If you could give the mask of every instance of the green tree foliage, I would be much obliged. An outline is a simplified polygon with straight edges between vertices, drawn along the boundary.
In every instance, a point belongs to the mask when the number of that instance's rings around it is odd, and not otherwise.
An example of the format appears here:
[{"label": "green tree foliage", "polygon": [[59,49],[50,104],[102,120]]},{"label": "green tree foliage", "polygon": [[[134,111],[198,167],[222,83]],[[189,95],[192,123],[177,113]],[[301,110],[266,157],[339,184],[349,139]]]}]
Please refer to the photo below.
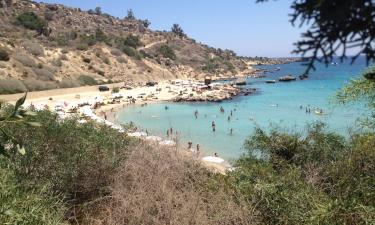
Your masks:
[{"label": "green tree foliage", "polygon": [[126,39],[125,39],[123,44],[126,46],[133,47],[131,48],[136,48],[142,45],[141,41],[140,40],[139,36],[133,35],[132,34],[128,36],[127,35]]},{"label": "green tree foliage", "polygon": [[135,20],[136,18],[132,9],[129,9],[127,12],[127,17],[126,15],[125,19],[130,20]]},{"label": "green tree foliage", "polygon": [[147,28],[151,25],[151,22],[147,19],[141,21],[144,27]]},{"label": "green tree foliage", "polygon": [[182,38],[186,37],[186,35],[180,25],[176,24],[173,24],[172,29],[171,27],[171,32],[178,36],[178,37]]},{"label": "green tree foliage", "polygon": [[38,17],[35,13],[31,12],[24,12],[22,13],[16,17],[17,23],[23,26],[28,29],[37,31],[40,35],[41,34],[48,28],[48,23],[44,20]]},{"label": "green tree foliage", "polygon": [[[317,60],[328,64],[333,61],[333,56],[338,55],[343,59],[346,59],[348,50],[352,48],[359,49],[357,53],[352,58],[353,62],[361,53],[365,55],[368,62],[375,60],[375,51],[373,41],[375,37],[375,22],[373,16],[375,12],[374,2],[370,0],[293,0],[291,7],[294,11],[291,15],[291,21],[293,25],[299,21],[300,26],[306,25],[310,28],[302,34],[303,39],[295,44],[297,47],[294,53],[301,54],[309,60],[308,69],[314,68],[314,62]],[[263,2],[269,0],[257,0],[257,2]]]},{"label": "green tree foliage", "polygon": [[171,60],[175,60],[176,58],[176,57],[175,53],[173,49],[167,45],[162,45],[158,50],[158,51],[163,57],[171,59]]},{"label": "green tree foliage", "polygon": [[349,142],[334,133],[326,131],[323,124],[310,125],[303,134],[293,132],[289,133],[273,127],[268,133],[259,128],[244,142],[247,153],[236,162],[236,170],[229,176],[240,195],[247,196],[249,202],[255,210],[259,211],[258,219],[265,224],[370,224],[375,222],[375,204],[374,206],[375,193],[372,189],[375,184],[375,169],[374,165],[375,155],[373,150],[375,146],[374,133],[352,135]]},{"label": "green tree foliage", "polygon": [[96,15],[102,15],[102,11],[101,7],[96,7],[94,11],[95,11]]},{"label": "green tree foliage", "polygon": [[364,120],[363,126],[364,125],[375,129],[375,83],[374,79],[375,75],[375,67],[371,66],[368,70],[364,72],[361,78],[350,81],[350,83],[342,88],[337,94],[336,98],[340,104],[346,104],[354,102],[362,102],[368,106],[372,113],[372,115]]}]

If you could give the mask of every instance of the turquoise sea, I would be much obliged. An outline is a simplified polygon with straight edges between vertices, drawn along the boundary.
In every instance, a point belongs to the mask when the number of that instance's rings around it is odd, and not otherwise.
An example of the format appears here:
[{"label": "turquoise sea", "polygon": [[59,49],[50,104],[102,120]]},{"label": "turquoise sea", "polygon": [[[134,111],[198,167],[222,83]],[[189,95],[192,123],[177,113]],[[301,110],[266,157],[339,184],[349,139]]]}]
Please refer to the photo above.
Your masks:
[{"label": "turquoise sea", "polygon": [[[280,66],[281,70],[266,74],[267,78],[258,79],[248,78],[249,86],[259,89],[258,94],[237,97],[233,100],[220,103],[170,103],[150,104],[144,107],[134,106],[126,108],[117,113],[117,120],[122,123],[134,122],[140,128],[146,130],[155,135],[166,136],[167,129],[171,127],[180,134],[180,145],[186,145],[190,139],[194,146],[199,142],[204,153],[208,155],[218,152],[219,156],[229,160],[239,157],[243,152],[242,146],[245,140],[253,131],[254,127],[259,126],[265,129],[269,128],[271,124],[302,131],[306,124],[316,121],[322,121],[328,124],[329,129],[345,135],[351,127],[355,126],[356,119],[367,112],[361,104],[345,106],[340,106],[332,102],[337,90],[350,80],[359,76],[366,66],[364,59],[360,58],[355,64],[341,63],[336,66],[331,65],[327,67],[321,64],[317,65],[317,70],[311,73],[307,80],[284,83],[266,84],[264,80],[275,79],[281,76],[289,74],[296,76],[300,75],[306,68],[300,63],[294,63],[282,65],[264,66],[259,67],[270,69]],[[316,115],[314,107],[322,108],[325,115]],[[211,124],[214,120],[216,124],[216,132],[212,132]],[[305,108],[310,105],[311,113],[306,113]],[[200,113],[197,120],[194,115],[196,109]],[[228,123],[229,111],[233,111],[233,115]],[[223,114],[219,110],[221,106],[226,110]],[[165,110],[165,106],[169,106],[169,110]],[[233,129],[233,134],[230,134],[230,129]]]}]

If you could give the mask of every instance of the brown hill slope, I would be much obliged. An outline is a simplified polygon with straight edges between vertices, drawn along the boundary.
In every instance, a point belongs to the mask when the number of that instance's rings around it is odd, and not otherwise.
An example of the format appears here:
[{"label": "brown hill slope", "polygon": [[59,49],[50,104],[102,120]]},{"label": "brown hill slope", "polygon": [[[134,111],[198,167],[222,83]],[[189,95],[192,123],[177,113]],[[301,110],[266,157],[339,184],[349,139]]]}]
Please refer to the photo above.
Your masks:
[{"label": "brown hill slope", "polygon": [[0,3],[0,63],[0,94],[9,93],[71,87],[123,81],[132,82],[180,78],[202,78],[208,75],[214,75],[220,77],[226,77],[247,72],[247,65],[231,51],[211,48],[198,43],[186,36],[180,36],[170,32],[151,31],[146,21],[135,19],[119,19],[106,14],[91,12],[84,12],[77,8],[70,8],[62,5],[38,3],[26,1],[7,0],[7,8]]}]

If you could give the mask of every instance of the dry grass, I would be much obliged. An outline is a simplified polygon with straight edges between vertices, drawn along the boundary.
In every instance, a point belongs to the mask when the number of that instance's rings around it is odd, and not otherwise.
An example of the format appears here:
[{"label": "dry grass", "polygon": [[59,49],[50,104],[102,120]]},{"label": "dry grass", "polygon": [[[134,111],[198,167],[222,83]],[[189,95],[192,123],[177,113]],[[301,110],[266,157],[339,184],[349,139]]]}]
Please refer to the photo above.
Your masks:
[{"label": "dry grass", "polygon": [[112,189],[112,195],[92,205],[89,209],[90,213],[86,215],[85,224],[107,225],[120,224],[148,224],[152,225],[165,224],[251,224],[252,218],[250,212],[243,201],[234,197],[233,192],[220,181],[197,161],[181,154],[172,149],[162,148],[158,146],[141,145],[136,148],[115,177]]}]

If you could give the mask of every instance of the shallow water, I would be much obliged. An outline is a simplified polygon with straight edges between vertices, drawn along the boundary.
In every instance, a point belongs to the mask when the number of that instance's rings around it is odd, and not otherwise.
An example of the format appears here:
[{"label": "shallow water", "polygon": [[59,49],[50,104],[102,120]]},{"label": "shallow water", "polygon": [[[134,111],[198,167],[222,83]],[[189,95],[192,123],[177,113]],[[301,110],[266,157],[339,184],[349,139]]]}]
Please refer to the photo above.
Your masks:
[{"label": "shallow water", "polygon": [[[305,68],[299,63],[274,66],[266,66],[262,68],[272,68],[281,67],[280,71],[267,74],[267,78],[257,79],[248,79],[250,86],[258,88],[260,92],[255,95],[238,97],[233,100],[220,103],[169,103],[151,104],[145,107],[134,106],[126,108],[117,114],[117,119],[123,123],[134,122],[137,126],[157,135],[165,136],[168,128],[173,127],[174,131],[178,131],[181,137],[181,145],[187,145],[187,140],[192,140],[195,146],[198,142],[205,154],[212,154],[216,152],[222,157],[229,160],[239,157],[243,152],[242,146],[245,140],[257,125],[267,130],[271,123],[284,127],[302,130],[308,122],[321,121],[329,124],[329,129],[345,134],[350,127],[354,126],[357,118],[366,112],[361,104],[346,106],[340,106],[332,104],[332,100],[338,89],[351,79],[357,77],[366,65],[362,58],[353,65],[345,64],[326,67],[322,65],[317,65],[317,71],[313,72],[308,80],[284,83],[266,84],[263,80],[274,79],[289,74],[297,76],[303,72]],[[324,115],[318,115],[314,113],[316,107],[323,109]],[[216,131],[212,133],[211,122],[216,122]],[[193,114],[196,109],[200,113],[197,120]],[[305,108],[310,105],[311,113],[306,113]],[[232,109],[233,115],[228,123],[228,117]],[[225,113],[220,113],[221,106],[225,109]],[[165,110],[165,106],[169,106],[169,110]],[[233,134],[230,134],[230,129],[233,129]]]}]

